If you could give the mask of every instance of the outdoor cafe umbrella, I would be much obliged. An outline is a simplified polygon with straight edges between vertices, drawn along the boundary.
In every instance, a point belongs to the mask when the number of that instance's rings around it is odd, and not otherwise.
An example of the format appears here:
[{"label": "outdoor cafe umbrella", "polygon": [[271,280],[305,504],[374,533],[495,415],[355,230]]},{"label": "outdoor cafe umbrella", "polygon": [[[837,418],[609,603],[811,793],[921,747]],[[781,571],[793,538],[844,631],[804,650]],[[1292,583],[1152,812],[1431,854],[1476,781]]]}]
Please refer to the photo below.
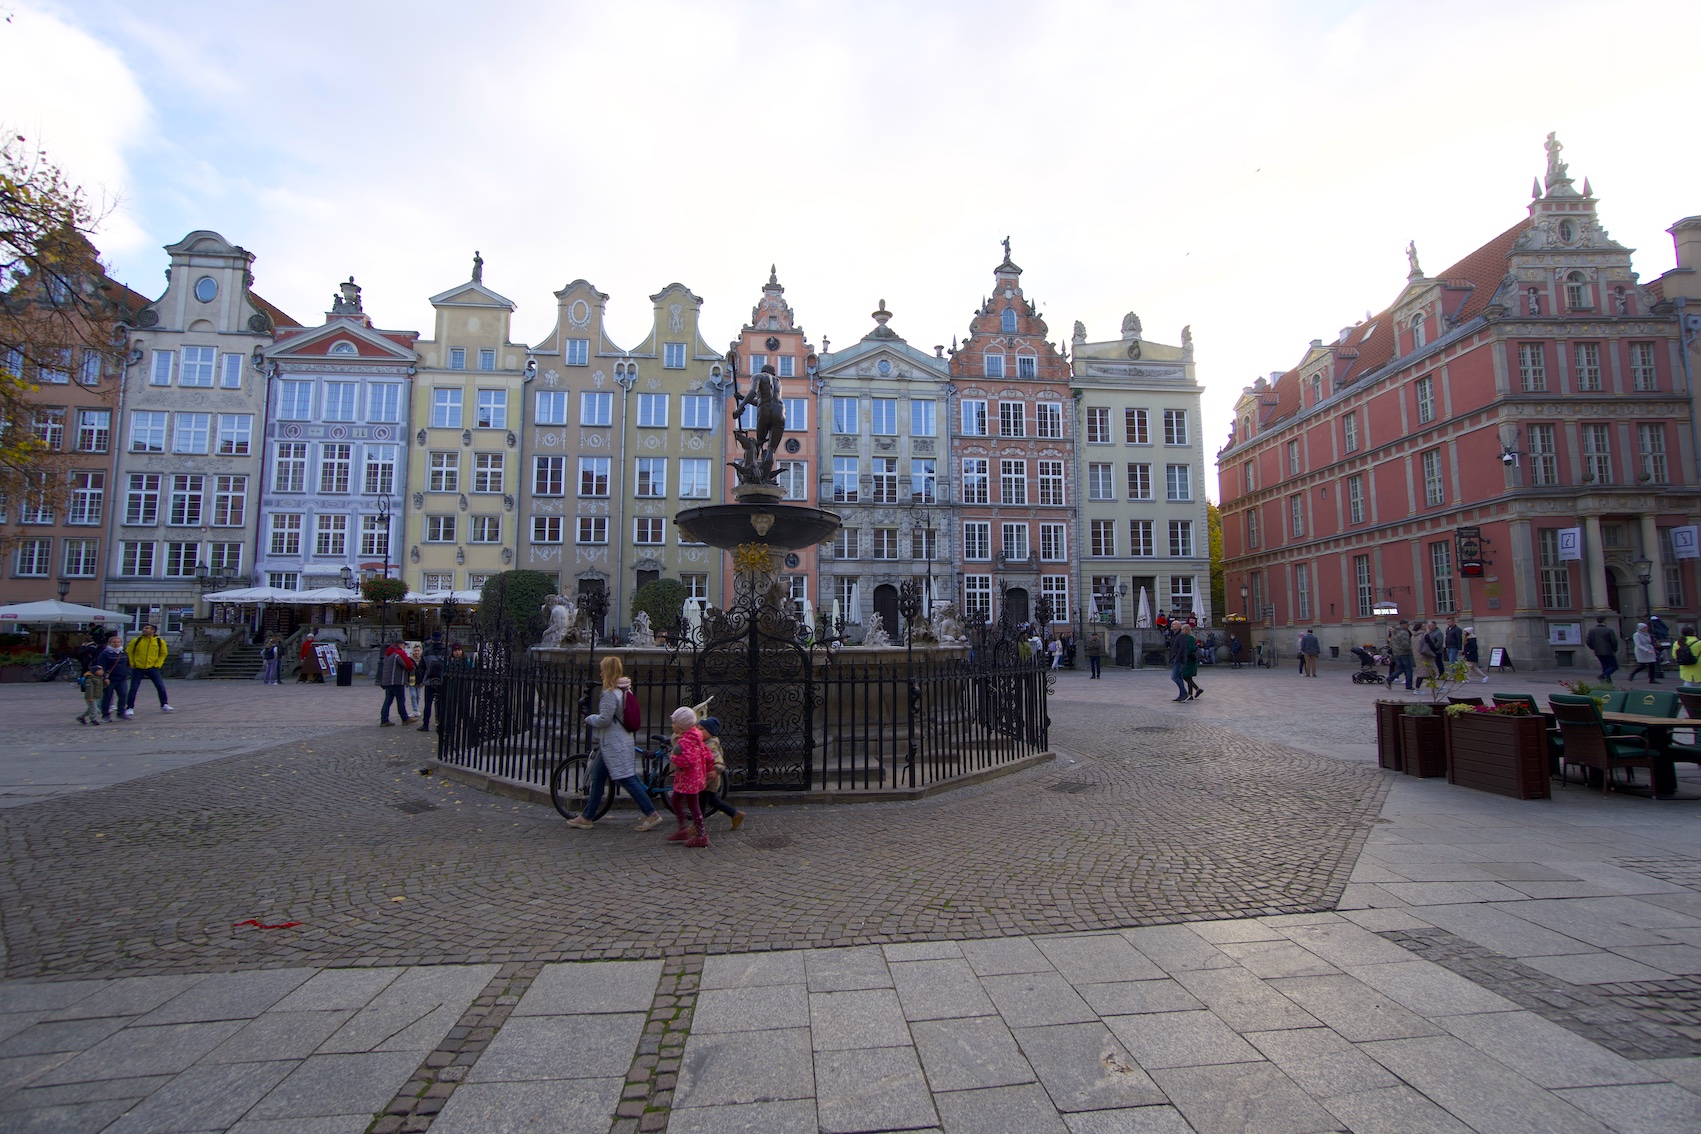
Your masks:
[{"label": "outdoor cafe umbrella", "polygon": [[0,628],[27,624],[42,625],[108,625],[121,626],[133,622],[132,615],[56,600],[37,601],[0,606]]},{"label": "outdoor cafe umbrella", "polygon": [[1141,586],[1139,591],[1136,623],[1136,627],[1148,627],[1152,625],[1152,616],[1146,586]]}]

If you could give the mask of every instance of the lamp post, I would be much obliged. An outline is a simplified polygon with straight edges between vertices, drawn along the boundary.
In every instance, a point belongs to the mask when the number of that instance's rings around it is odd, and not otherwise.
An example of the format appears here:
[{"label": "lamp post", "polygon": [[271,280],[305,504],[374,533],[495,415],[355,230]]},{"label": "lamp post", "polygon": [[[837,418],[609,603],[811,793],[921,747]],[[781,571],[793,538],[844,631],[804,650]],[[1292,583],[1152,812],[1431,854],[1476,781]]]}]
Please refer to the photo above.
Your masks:
[{"label": "lamp post", "polygon": [[1243,612],[1243,618],[1249,622],[1249,608],[1248,604],[1249,592],[1249,588],[1243,583],[1239,588],[1239,593],[1242,600]]},{"label": "lamp post", "polygon": [[1645,556],[1635,561],[1634,565],[1637,579],[1642,588],[1644,600],[1644,616],[1652,616],[1650,586],[1652,578],[1652,561]]},{"label": "lamp post", "polygon": [[[387,581],[389,577],[389,551],[391,532],[391,502],[387,493],[379,497],[377,505],[383,531],[383,578]],[[384,645],[387,634],[387,590],[380,597],[381,618],[380,633],[380,645]]]},{"label": "lamp post", "polygon": [[1117,624],[1120,625],[1121,621],[1121,600],[1127,596],[1129,592],[1129,585],[1126,583],[1119,583],[1117,587],[1118,600],[1117,603],[1116,616]]},{"label": "lamp post", "polygon": [[67,599],[71,584],[69,578],[60,575],[57,581],[57,592],[59,600],[63,602]]}]

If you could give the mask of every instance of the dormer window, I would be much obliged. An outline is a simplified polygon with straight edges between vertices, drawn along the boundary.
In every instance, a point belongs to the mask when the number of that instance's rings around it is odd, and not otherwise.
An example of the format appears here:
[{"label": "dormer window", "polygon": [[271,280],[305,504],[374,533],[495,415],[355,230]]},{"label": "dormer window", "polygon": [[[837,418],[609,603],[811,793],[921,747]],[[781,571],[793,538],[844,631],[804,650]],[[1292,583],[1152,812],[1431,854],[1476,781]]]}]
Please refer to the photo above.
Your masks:
[{"label": "dormer window", "polygon": [[1006,307],[1001,314],[1001,332],[1007,334],[1014,334],[1017,330],[1017,317],[1013,308]]},{"label": "dormer window", "polygon": [[355,345],[351,342],[344,340],[339,341],[332,345],[329,352],[331,355],[344,356],[357,355],[358,351]]},{"label": "dormer window", "polygon": [[1589,308],[1587,280],[1585,274],[1580,271],[1571,271],[1566,277],[1565,290],[1567,306],[1571,309],[1584,309]]},{"label": "dormer window", "polygon": [[1421,349],[1426,344],[1426,334],[1423,314],[1419,312],[1411,316],[1411,329],[1413,337],[1413,350]]}]

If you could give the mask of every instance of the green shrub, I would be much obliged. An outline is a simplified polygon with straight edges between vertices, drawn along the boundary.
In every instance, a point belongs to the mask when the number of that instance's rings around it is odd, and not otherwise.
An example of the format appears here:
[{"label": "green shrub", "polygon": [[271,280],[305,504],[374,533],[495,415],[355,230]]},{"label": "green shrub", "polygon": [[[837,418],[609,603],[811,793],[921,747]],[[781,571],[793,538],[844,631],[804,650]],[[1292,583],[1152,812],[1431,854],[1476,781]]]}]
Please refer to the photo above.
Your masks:
[{"label": "green shrub", "polygon": [[648,612],[652,631],[671,630],[677,623],[689,594],[687,588],[677,580],[661,578],[651,581],[638,589],[633,598],[631,614],[635,618],[640,611]]}]

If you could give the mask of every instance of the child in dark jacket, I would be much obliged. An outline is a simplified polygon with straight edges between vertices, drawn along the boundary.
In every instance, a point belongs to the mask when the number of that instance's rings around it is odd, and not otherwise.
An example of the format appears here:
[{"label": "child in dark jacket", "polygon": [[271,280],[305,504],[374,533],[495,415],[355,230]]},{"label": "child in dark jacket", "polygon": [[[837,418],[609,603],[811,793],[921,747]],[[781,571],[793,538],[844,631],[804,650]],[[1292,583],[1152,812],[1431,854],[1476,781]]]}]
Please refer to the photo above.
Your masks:
[{"label": "child in dark jacket", "polygon": [[84,701],[84,712],[76,718],[81,724],[98,726],[101,722],[99,704],[107,686],[104,669],[98,664],[92,667],[84,674],[82,684],[82,693]]},{"label": "child in dark jacket", "polygon": [[726,789],[725,760],[724,751],[719,739],[720,723],[716,717],[702,717],[698,725],[706,735],[706,743],[713,756],[713,763],[704,789],[699,794],[700,807],[706,817],[710,811],[717,811],[729,816],[732,830],[738,830],[746,818],[745,811],[730,806],[720,796]]}]

